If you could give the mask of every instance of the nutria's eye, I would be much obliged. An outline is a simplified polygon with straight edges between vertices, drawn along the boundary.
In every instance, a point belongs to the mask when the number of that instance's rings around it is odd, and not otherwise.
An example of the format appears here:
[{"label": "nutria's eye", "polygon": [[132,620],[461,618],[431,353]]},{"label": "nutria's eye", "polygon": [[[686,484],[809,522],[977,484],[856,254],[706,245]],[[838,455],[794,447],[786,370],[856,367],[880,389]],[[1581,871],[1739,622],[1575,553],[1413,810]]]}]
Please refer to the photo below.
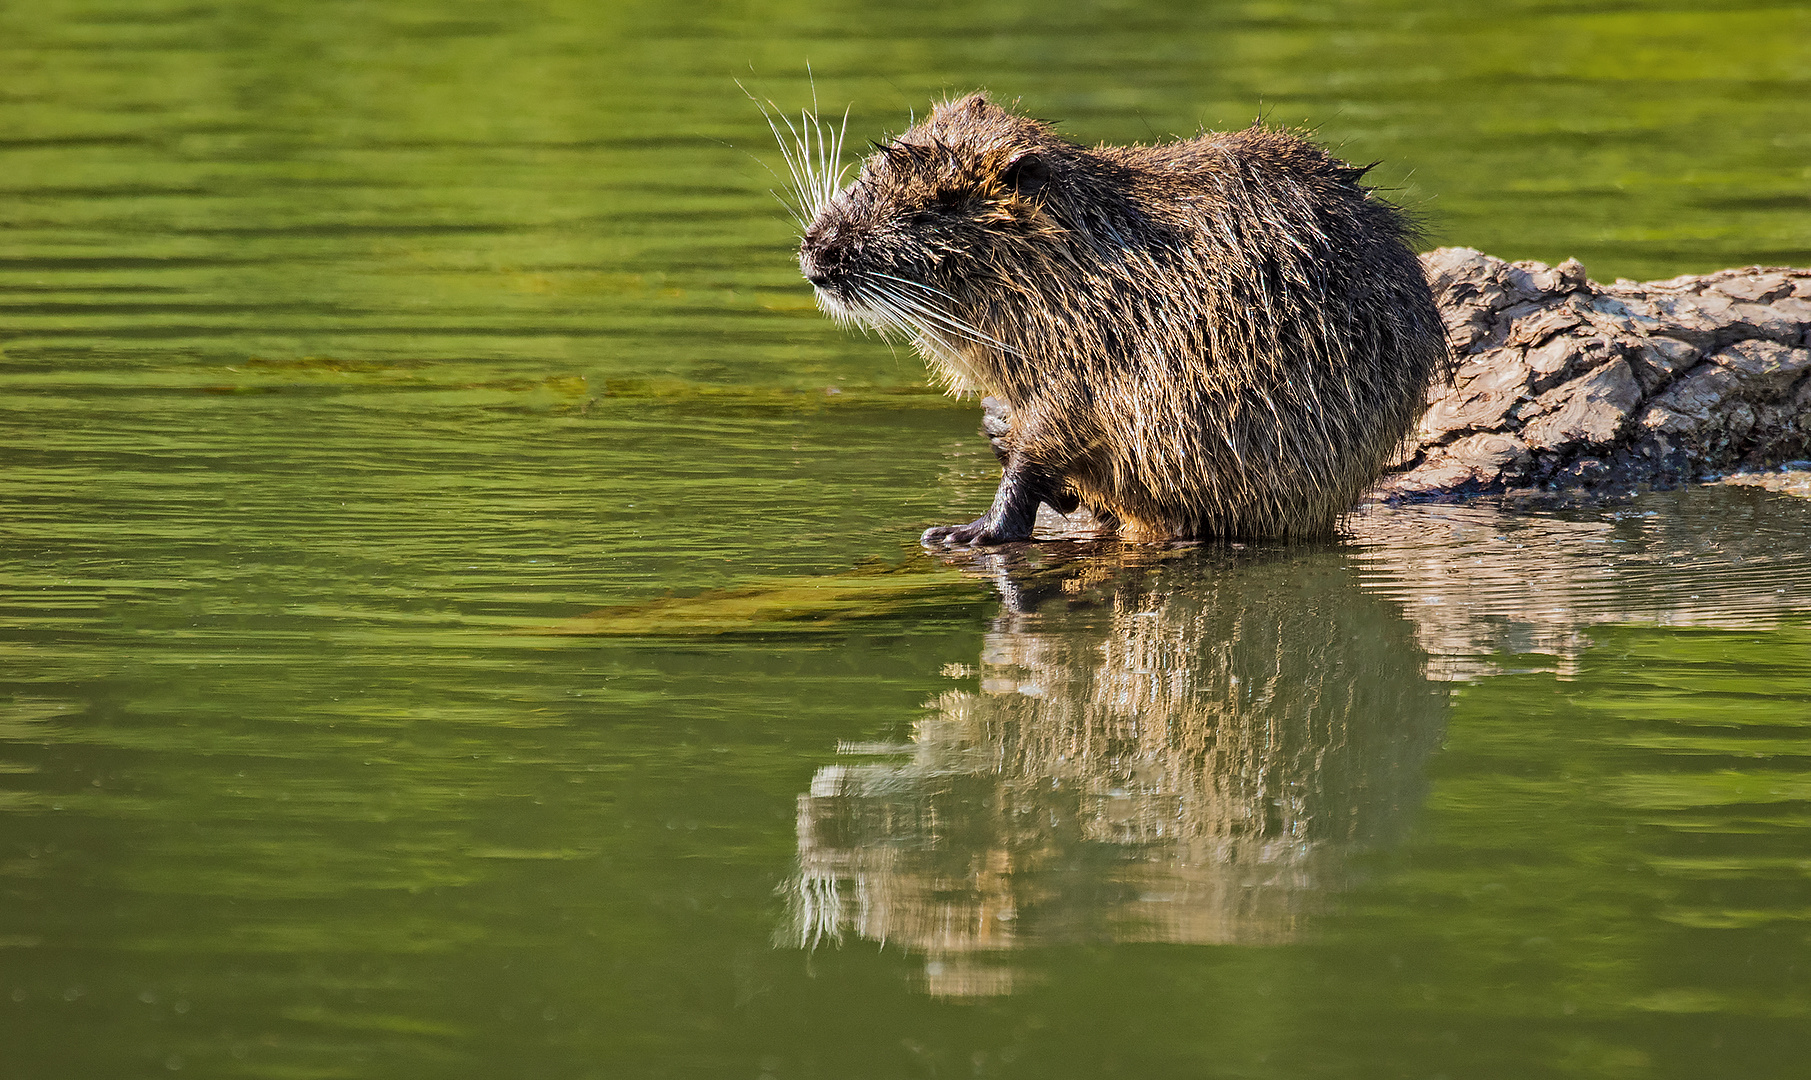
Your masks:
[{"label": "nutria's eye", "polygon": [[1025,154],[1009,163],[1002,174],[1002,182],[1011,189],[1022,195],[1033,195],[1043,188],[1050,178],[1050,168],[1042,158],[1034,154]]}]

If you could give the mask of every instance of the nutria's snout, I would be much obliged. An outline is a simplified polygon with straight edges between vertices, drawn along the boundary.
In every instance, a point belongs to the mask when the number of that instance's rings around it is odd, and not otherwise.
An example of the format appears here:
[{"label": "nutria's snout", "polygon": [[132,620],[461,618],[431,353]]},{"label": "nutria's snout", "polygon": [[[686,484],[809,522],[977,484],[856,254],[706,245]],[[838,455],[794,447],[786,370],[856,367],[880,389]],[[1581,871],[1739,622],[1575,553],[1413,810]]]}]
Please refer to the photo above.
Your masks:
[{"label": "nutria's snout", "polygon": [[821,258],[821,253],[808,246],[800,248],[799,264],[802,275],[813,286],[821,289],[830,287],[834,282],[834,275],[826,265],[826,260]]},{"label": "nutria's snout", "polygon": [[809,283],[820,289],[832,288],[843,275],[851,243],[850,230],[844,222],[826,216],[814,221],[803,237],[799,254],[800,271]]}]

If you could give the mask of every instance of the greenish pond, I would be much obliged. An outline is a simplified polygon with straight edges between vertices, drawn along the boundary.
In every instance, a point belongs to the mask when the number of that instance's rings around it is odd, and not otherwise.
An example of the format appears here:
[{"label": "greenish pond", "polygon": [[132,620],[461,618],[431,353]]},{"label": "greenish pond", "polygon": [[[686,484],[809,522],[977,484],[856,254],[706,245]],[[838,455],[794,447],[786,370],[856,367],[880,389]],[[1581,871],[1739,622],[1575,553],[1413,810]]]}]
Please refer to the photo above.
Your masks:
[{"label": "greenish pond", "polygon": [[878,138],[939,95],[984,85],[1088,140],[1131,141],[1267,117],[1308,125],[1397,190],[1439,241],[1552,262],[1576,254],[1600,280],[1811,260],[1811,7],[1706,3],[1007,4],[42,2],[0,12],[0,1075],[272,1077],[1797,1077],[1811,1048],[1811,500],[1722,486],[1598,507],[1422,506],[1361,515],[1338,546],[1145,549],[1059,544],[948,567],[917,553],[918,530],[975,514],[996,480],[973,406],[929,393],[917,358],[829,325],[798,280],[767,127],[735,81],[787,108],[851,106],[851,140]]}]

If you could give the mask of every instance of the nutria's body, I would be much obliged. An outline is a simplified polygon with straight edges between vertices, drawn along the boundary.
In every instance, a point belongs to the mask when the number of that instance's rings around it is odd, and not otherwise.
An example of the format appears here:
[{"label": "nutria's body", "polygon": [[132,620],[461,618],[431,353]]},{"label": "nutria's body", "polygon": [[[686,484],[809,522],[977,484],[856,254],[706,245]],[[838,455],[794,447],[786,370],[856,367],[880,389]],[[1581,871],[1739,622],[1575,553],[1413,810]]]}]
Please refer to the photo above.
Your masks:
[{"label": "nutria's body", "polygon": [[927,530],[927,544],[985,544],[1027,538],[1040,501],[1067,512],[1081,502],[1130,537],[1323,537],[1393,458],[1423,404],[1429,377],[1448,357],[1442,325],[1400,212],[1358,184],[1361,173],[1294,134],[1260,127],[1160,145],[1084,148],[977,95],[948,103],[864,162],[858,180],[840,192],[819,184],[799,260],[823,307],[838,318],[904,330],[950,386],[996,397],[987,425],[1005,470],[990,512],[969,525]]}]

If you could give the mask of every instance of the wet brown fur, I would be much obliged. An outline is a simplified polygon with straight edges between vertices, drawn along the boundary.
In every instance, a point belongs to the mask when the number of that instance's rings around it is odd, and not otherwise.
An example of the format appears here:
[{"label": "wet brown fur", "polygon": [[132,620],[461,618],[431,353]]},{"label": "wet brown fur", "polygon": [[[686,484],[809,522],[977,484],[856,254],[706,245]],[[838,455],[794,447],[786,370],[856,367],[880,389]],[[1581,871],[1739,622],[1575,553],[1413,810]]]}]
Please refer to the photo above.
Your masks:
[{"label": "wet brown fur", "polygon": [[[948,385],[1001,398],[1011,409],[1010,430],[995,441],[1007,466],[995,518],[1018,469],[1038,485],[1031,503],[1086,504],[1130,537],[1324,537],[1393,459],[1422,406],[1430,376],[1448,357],[1438,312],[1413,251],[1404,214],[1359,183],[1362,173],[1292,132],[1260,126],[1157,145],[1082,147],[1059,137],[1050,126],[971,96],[947,103],[863,162],[858,179],[842,190],[814,174],[816,197],[801,183],[806,230],[800,263],[831,315],[906,333]],[[986,517],[965,532],[932,529],[926,540],[983,543],[1029,535],[1029,523],[986,528]]]}]

